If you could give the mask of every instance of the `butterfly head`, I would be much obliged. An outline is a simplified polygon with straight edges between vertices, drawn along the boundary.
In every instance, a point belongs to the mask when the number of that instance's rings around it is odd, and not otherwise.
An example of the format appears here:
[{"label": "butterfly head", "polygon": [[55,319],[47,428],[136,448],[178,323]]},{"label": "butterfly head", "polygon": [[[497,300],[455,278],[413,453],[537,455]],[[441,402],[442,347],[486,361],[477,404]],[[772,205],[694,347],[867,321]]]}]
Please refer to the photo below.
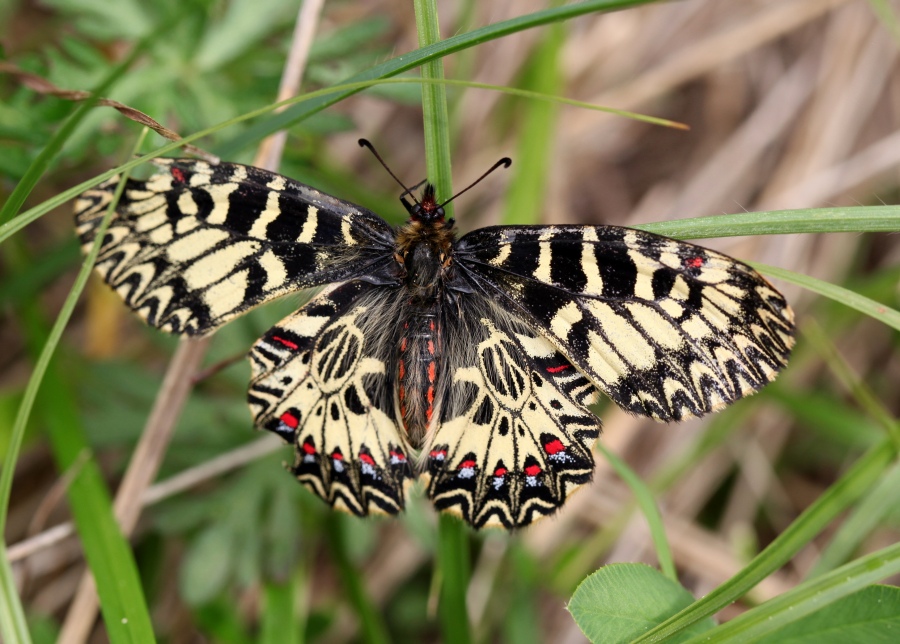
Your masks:
[{"label": "butterfly head", "polygon": [[435,190],[433,184],[426,184],[419,202],[413,203],[403,200],[404,205],[407,209],[412,220],[424,223],[432,223],[443,220],[445,216],[445,212],[442,204],[438,204],[435,197]]}]

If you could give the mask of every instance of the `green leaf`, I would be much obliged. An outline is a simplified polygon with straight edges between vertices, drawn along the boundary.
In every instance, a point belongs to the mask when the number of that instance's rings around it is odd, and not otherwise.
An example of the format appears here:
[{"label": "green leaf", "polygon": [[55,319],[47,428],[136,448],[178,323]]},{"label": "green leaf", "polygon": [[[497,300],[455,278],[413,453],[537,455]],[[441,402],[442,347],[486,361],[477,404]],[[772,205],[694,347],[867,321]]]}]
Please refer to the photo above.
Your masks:
[{"label": "green leaf", "polygon": [[183,597],[188,604],[199,605],[210,601],[223,590],[231,575],[231,567],[237,545],[232,531],[222,524],[215,524],[201,533],[192,543],[187,552],[180,573],[179,585]]},{"label": "green leaf", "polygon": [[208,74],[242,55],[251,47],[258,47],[263,37],[275,30],[281,24],[286,24],[296,11],[296,3],[291,0],[236,0],[227,4],[223,18],[212,25],[205,35],[199,46],[195,62],[199,69]]},{"label": "green leaf", "polygon": [[[578,586],[567,607],[579,627],[591,641],[609,644],[628,642],[693,603],[694,599],[690,592],[652,567],[642,564],[610,564],[591,574]],[[705,619],[694,624],[669,641],[679,642],[715,627],[711,619]]]}]

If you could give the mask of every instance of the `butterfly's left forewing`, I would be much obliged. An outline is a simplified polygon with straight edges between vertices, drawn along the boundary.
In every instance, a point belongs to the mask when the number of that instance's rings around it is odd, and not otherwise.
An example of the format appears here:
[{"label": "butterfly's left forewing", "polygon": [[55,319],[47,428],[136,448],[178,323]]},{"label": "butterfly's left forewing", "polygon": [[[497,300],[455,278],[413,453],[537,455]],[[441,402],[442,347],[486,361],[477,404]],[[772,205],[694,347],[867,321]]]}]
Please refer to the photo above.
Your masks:
[{"label": "butterfly's left forewing", "polygon": [[467,234],[457,244],[456,264],[474,289],[498,300],[525,319],[565,355],[606,394],[625,410],[662,420],[678,420],[715,411],[764,387],[785,365],[794,341],[793,313],[782,296],[749,266],[715,251],[638,230],[609,226],[486,227]]},{"label": "butterfly's left forewing", "polygon": [[405,438],[399,434],[395,411],[395,381],[390,350],[395,346],[388,327],[373,325],[384,305],[378,288],[356,280],[325,291],[270,330],[253,347],[250,356],[253,373],[248,397],[256,426],[273,431],[295,445],[296,458],[292,470],[300,482],[331,505],[359,516],[374,514],[394,514],[405,508],[405,485],[412,475]]}]

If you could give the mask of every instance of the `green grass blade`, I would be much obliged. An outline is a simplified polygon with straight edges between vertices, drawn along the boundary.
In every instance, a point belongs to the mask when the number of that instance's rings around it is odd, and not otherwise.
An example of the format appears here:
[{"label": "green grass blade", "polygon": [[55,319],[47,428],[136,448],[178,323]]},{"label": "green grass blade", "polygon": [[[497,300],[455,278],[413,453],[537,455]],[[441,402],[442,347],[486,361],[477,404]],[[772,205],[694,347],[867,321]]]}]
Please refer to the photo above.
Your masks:
[{"label": "green grass blade", "polygon": [[822,552],[816,564],[808,574],[808,578],[817,578],[850,558],[854,552],[872,533],[887,514],[900,505],[900,464],[895,464],[885,475],[876,487],[864,498],[847,518],[843,521],[828,545]]},{"label": "green grass blade", "polygon": [[795,284],[859,311],[875,319],[896,330],[900,331],[900,312],[846,288],[808,276],[800,274],[780,268],[753,262],[747,262],[754,268],[770,276]]},{"label": "green grass blade", "polygon": [[628,485],[635,497],[647,521],[655,547],[661,570],[666,576],[677,583],[679,583],[671,549],[669,545],[661,515],[655,501],[653,494],[649,488],[633,470],[621,459],[615,454],[607,449],[602,443],[598,442],[597,447],[620,477]]},{"label": "green grass blade", "polygon": [[267,582],[263,588],[265,600],[259,639],[260,644],[302,644],[304,637],[304,625],[297,615],[296,606],[299,581],[296,574],[284,582]]},{"label": "green grass blade", "polygon": [[363,642],[370,644],[388,644],[391,640],[381,614],[372,603],[364,588],[362,581],[362,572],[355,568],[351,560],[348,547],[346,542],[347,538],[344,522],[345,517],[336,512],[330,513],[326,521],[326,527],[331,551],[347,596],[358,618]]},{"label": "green grass blade", "polygon": [[[86,558],[95,578],[110,642],[154,642],[153,631],[136,568],[128,544],[118,527],[99,467],[89,458],[90,451],[80,428],[80,422],[72,396],[56,369],[50,369],[50,362],[60,338],[91,272],[115,204],[125,184],[121,182],[114,199],[100,227],[92,249],[82,267],[42,348],[19,407],[0,479],[0,527],[4,526],[11,492],[13,470],[24,435],[26,425],[40,388],[45,398],[54,402],[53,412],[46,419],[55,456],[62,470],[76,468],[68,490],[69,500],[82,541]],[[25,312],[32,345],[38,344],[39,330],[45,326],[33,307]]]},{"label": "green grass blade", "polygon": [[717,612],[740,598],[767,576],[782,566],[804,547],[823,529],[864,493],[868,491],[896,456],[895,445],[887,439],[863,455],[844,475],[811,505],[781,534],[737,574],[701,599],[638,638],[635,642],[659,642],[664,641],[696,622]]},{"label": "green grass blade", "polygon": [[[462,644],[472,641],[465,599],[469,578],[468,547],[466,530],[461,522],[454,518],[442,515],[439,522],[439,542],[438,563],[441,585],[439,611],[442,639],[449,644]],[[445,86],[441,84],[427,84],[422,89],[424,132],[428,177],[435,186],[439,198],[445,199],[453,194],[452,189],[449,120]],[[441,42],[435,0],[414,0],[420,47],[427,49]],[[443,80],[443,67],[441,59],[436,57],[422,65],[422,76],[426,79]],[[448,209],[445,214],[452,218],[452,210]]]},{"label": "green grass blade", "polygon": [[[552,157],[550,153],[554,143],[559,110],[556,105],[543,101],[531,101],[524,106],[524,113],[518,126],[518,153],[511,170],[512,176],[507,194],[502,224],[511,225],[540,223],[543,214],[546,189],[549,175],[548,166]],[[559,91],[563,84],[559,69],[559,56],[566,35],[562,25],[554,24],[547,29],[543,39],[533,52],[523,81],[527,86],[549,96]]]},{"label": "green grass blade", "polygon": [[634,227],[663,235],[683,239],[694,239],[751,235],[807,233],[866,232],[900,232],[900,206],[890,205],[886,206],[875,206],[805,209],[730,214],[642,224]]},{"label": "green grass blade", "polygon": [[469,581],[470,569],[468,546],[468,533],[465,524],[453,516],[441,512],[439,519],[439,526],[437,559],[441,586],[440,593],[439,614],[441,626],[442,640],[449,644],[464,644],[471,641],[471,635],[465,599]]},{"label": "green grass blade", "polygon": [[861,558],[814,580],[806,582],[725,623],[690,640],[686,644],[699,644],[703,642],[714,642],[718,644],[735,644],[754,641],[762,636],[774,633],[779,629],[865,587],[900,572],[900,542]]},{"label": "green grass blade", "polygon": [[[589,0],[537,12],[509,20],[503,21],[448,38],[399,56],[349,78],[344,82],[353,83],[390,77],[410,70],[453,53],[518,32],[591,13],[618,10],[650,3],[655,0]],[[355,93],[360,90],[350,90],[298,105],[260,121],[229,141],[216,148],[216,152],[224,157],[232,157],[245,148],[277,131],[288,128],[315,113]]]},{"label": "green grass blade", "polygon": [[[451,164],[449,125],[449,112],[447,104],[446,88],[443,83],[444,75],[442,62],[438,57],[422,65],[421,72],[422,78],[438,82],[422,85],[422,101],[427,174],[429,179],[435,186],[439,200],[446,200],[453,195]],[[420,47],[426,47],[440,41],[440,35],[436,5],[433,0],[414,0],[417,29]],[[452,204],[448,204],[445,210],[448,218],[452,218]]]},{"label": "green grass blade", "polygon": [[0,634],[2,641],[11,644],[30,644],[31,640],[24,612],[15,583],[13,572],[8,559],[5,542],[0,539]]}]

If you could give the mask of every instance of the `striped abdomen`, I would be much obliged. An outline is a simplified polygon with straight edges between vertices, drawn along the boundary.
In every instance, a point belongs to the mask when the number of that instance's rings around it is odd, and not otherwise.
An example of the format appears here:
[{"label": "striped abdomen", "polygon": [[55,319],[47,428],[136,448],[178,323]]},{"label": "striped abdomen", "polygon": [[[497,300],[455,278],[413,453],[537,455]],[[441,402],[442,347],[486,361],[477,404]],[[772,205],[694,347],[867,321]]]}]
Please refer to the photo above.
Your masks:
[{"label": "striped abdomen", "polygon": [[427,307],[415,311],[404,325],[399,348],[398,383],[401,418],[411,444],[417,448],[421,446],[434,411],[436,386],[440,377],[442,352],[441,348],[440,325],[436,313],[436,307]]}]

